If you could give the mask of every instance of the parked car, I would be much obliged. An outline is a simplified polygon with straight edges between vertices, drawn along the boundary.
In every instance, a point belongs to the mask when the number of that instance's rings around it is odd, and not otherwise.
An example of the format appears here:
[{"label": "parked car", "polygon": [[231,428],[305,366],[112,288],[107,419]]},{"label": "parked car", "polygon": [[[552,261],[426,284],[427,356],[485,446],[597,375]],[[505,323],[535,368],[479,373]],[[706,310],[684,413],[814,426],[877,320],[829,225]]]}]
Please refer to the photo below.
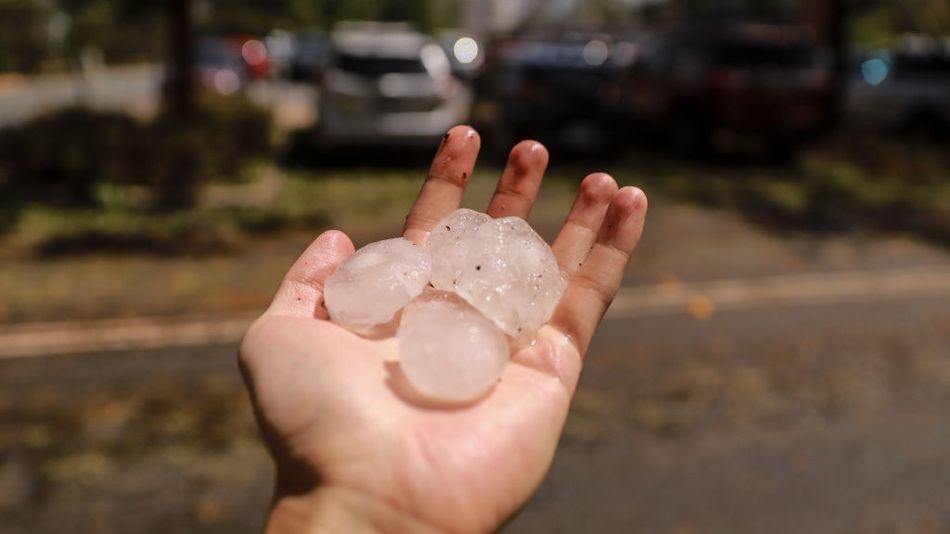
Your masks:
[{"label": "parked car", "polygon": [[638,58],[627,72],[623,84],[623,100],[629,119],[652,135],[660,134],[676,146],[689,151],[764,151],[784,156],[819,132],[828,123],[833,89],[830,62],[804,29],[792,26],[740,23],[705,25],[688,24],[647,37],[640,44]]},{"label": "parked car", "polygon": [[357,145],[410,145],[429,148],[451,127],[467,121],[471,98],[469,89],[452,75],[449,61],[439,44],[431,37],[411,30],[404,25],[373,23],[340,25],[331,35],[331,62],[320,81],[317,139],[320,146]]},{"label": "parked car", "polygon": [[477,94],[474,115],[475,121],[487,134],[492,147],[501,154],[517,140],[527,138],[537,139],[562,152],[591,153],[611,145],[620,124],[617,109],[619,102],[619,68],[614,51],[616,47],[612,37],[599,35],[572,35],[547,38],[539,38],[495,44],[496,50],[487,61],[484,75],[476,81]]},{"label": "parked car", "polygon": [[[252,80],[268,77],[270,72],[270,63],[267,57],[266,49],[261,41],[243,37],[221,37],[205,36],[196,40],[192,56],[192,71],[195,82],[203,89],[224,95],[230,95],[244,91]],[[163,92],[172,85],[174,73],[166,66],[162,81]]]},{"label": "parked car", "polygon": [[285,79],[290,78],[292,67],[292,63],[296,54],[298,46],[298,36],[292,32],[279,28],[275,28],[269,32],[263,40],[271,65],[270,73],[271,77]]},{"label": "parked car", "polygon": [[846,103],[847,117],[853,121],[886,130],[912,134],[919,138],[943,139],[950,135],[950,49],[936,46],[924,46],[917,49],[882,50],[862,57],[857,61],[849,87]]},{"label": "parked car", "polygon": [[269,79],[272,74],[273,67],[269,52],[264,41],[253,36],[249,35],[238,35],[228,38],[239,54],[243,61],[249,77],[254,80],[260,80]]},{"label": "parked car", "polygon": [[327,37],[323,32],[315,31],[296,34],[293,54],[290,59],[289,72],[290,78],[295,81],[312,82],[318,80],[330,62],[331,54],[331,48]]},{"label": "parked car", "polygon": [[223,95],[230,95],[244,90],[249,80],[249,76],[244,62],[239,51],[230,40],[221,38],[207,37],[198,40],[194,51],[193,70],[196,81],[201,87]]}]

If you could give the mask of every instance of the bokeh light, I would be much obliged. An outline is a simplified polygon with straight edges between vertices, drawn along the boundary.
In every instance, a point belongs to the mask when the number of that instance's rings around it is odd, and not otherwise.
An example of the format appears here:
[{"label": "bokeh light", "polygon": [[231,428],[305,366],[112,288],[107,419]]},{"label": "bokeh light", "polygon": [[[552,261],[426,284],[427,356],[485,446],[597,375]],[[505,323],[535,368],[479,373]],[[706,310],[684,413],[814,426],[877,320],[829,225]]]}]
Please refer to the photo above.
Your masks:
[{"label": "bokeh light", "polygon": [[267,61],[268,55],[266,47],[262,41],[258,40],[249,40],[242,45],[241,52],[242,56],[249,65],[254,66],[260,65]]},{"label": "bokeh light", "polygon": [[474,62],[477,58],[479,54],[479,45],[472,37],[462,37],[455,42],[453,49],[454,56],[461,64],[469,64]]},{"label": "bokeh light", "polygon": [[214,89],[219,93],[226,96],[234,94],[240,89],[241,81],[237,73],[232,70],[224,69],[214,73],[213,83]]},{"label": "bokeh light", "polygon": [[582,52],[583,58],[586,63],[591,66],[600,66],[606,61],[609,51],[607,44],[599,40],[592,40],[586,44]]},{"label": "bokeh light", "polygon": [[880,84],[888,77],[890,69],[888,63],[884,60],[880,58],[874,58],[866,61],[861,65],[861,71],[863,79],[869,84],[873,86],[876,86]]}]

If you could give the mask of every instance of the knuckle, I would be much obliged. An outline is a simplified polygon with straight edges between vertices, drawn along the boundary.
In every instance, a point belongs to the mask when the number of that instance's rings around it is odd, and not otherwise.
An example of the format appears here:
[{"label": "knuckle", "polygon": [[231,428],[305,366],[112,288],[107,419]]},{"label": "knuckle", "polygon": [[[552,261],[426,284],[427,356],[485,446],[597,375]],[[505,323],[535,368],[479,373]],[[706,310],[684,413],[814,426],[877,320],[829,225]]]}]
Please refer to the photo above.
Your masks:
[{"label": "knuckle", "polygon": [[405,228],[408,229],[431,229],[440,220],[417,210],[413,210],[406,219]]},{"label": "knuckle", "polygon": [[605,283],[600,276],[595,276],[585,270],[576,274],[573,282],[583,291],[594,296],[598,303],[605,309],[611,304],[616,293],[616,288],[611,284]]}]

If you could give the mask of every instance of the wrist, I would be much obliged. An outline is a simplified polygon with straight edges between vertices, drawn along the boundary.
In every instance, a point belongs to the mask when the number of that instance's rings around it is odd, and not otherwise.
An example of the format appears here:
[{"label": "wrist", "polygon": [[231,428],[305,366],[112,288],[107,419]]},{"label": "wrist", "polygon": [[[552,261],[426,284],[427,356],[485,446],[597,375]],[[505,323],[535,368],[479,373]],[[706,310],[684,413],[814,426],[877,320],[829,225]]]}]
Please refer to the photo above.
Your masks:
[{"label": "wrist", "polygon": [[287,494],[280,494],[276,496],[267,521],[266,534],[331,533],[379,533],[390,532],[431,533],[437,530],[393,507],[375,498],[355,491],[337,487],[321,486],[307,493]]}]

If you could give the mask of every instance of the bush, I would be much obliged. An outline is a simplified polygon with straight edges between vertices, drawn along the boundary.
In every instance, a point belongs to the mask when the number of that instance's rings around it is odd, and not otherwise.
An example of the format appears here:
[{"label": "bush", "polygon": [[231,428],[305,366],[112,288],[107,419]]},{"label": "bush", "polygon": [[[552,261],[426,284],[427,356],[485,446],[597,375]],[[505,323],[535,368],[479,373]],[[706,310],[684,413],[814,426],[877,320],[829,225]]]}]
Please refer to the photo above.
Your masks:
[{"label": "bush", "polygon": [[164,112],[150,123],[144,124],[124,114],[77,108],[62,110],[0,133],[0,183],[7,198],[50,204],[89,206],[96,204],[95,189],[97,184],[106,183],[139,184],[151,186],[156,206],[178,208],[192,204],[201,181],[217,177],[236,177],[249,162],[269,155],[271,148],[271,119],[268,112],[257,108],[242,98],[204,98],[193,117],[184,121]]},{"label": "bush", "polygon": [[5,177],[6,186],[14,197],[47,203],[75,205],[95,205],[95,186],[99,181],[112,182],[121,181],[132,174],[141,163],[144,149],[141,143],[145,136],[146,128],[127,115],[75,108],[61,111],[41,118],[22,126],[0,132],[0,174]]},{"label": "bush", "polygon": [[236,179],[246,165],[255,159],[270,155],[272,125],[270,113],[254,106],[242,98],[207,97],[203,99],[194,116],[183,119],[163,111],[150,128],[148,141],[151,152],[160,157],[154,159],[143,177],[145,183],[153,187],[157,208],[176,209],[193,205],[200,182],[213,178]]},{"label": "bush", "polygon": [[53,8],[46,2],[37,2],[33,0],[2,0],[0,4],[0,71],[36,72],[41,64],[48,56],[49,44],[46,27]]}]

